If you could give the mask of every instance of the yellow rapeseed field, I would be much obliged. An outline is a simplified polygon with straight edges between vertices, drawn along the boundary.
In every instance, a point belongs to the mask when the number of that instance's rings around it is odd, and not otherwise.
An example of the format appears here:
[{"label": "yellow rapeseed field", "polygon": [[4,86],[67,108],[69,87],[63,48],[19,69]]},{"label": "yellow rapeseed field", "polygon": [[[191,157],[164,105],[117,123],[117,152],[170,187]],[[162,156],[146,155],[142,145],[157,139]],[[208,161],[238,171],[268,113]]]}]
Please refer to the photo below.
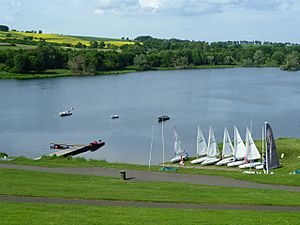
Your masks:
[{"label": "yellow rapeseed field", "polygon": [[[81,43],[89,47],[90,43],[91,42],[82,38],[65,35],[57,34],[45,34],[29,33],[23,32],[11,31],[9,32],[0,32],[0,39],[6,38],[6,35],[10,33],[12,37],[13,38],[17,38],[22,39],[25,37],[33,37],[33,40],[39,41],[42,37],[46,42],[58,43],[59,44],[66,43],[70,44],[75,45],[80,42]],[[117,46],[121,46],[126,44],[131,45],[129,44],[134,44],[134,42],[124,41],[104,41],[105,44],[111,44]]]}]

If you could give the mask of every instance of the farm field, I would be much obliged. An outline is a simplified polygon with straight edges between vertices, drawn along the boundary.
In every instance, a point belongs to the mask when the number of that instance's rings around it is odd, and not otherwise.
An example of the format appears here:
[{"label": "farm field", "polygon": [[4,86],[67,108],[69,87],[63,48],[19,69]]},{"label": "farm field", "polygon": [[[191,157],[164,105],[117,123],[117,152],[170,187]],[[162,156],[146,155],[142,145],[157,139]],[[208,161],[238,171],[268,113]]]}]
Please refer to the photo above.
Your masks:
[{"label": "farm field", "polygon": [[89,46],[91,41],[104,41],[106,45],[107,44],[111,44],[119,47],[126,44],[130,45],[135,43],[133,42],[122,40],[106,38],[93,37],[75,36],[59,34],[42,34],[32,33],[20,32],[16,31],[2,32],[0,30],[0,40],[8,38],[7,35],[11,35],[11,37],[9,38],[16,39],[23,39],[27,37],[32,37],[34,41],[40,41],[38,40],[43,39],[47,42],[61,44],[68,44],[75,45],[80,42],[81,43],[87,46]]}]

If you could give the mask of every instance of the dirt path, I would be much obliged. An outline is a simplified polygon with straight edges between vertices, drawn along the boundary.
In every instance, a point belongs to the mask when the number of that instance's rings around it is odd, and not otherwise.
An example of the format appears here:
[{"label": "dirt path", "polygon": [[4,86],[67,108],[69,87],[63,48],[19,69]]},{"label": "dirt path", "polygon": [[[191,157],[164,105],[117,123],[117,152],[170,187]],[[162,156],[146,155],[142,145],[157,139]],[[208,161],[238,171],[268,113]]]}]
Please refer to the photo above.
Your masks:
[{"label": "dirt path", "polygon": [[[156,172],[145,171],[131,170],[126,170],[128,179],[128,182],[144,181],[167,182],[175,182],[196,184],[214,186],[221,186],[245,188],[263,189],[282,190],[287,191],[300,192],[300,187],[294,186],[275,185],[254,183],[254,182],[243,181],[231,178],[222,177],[218,176],[198,175],[192,174],[168,173]],[[35,171],[56,173],[69,174],[80,174],[101,176],[116,177],[120,177],[120,170],[111,168],[90,167],[86,168],[80,167],[66,167],[52,168],[44,167],[28,166],[8,164],[0,164],[0,168],[14,169]]]},{"label": "dirt path", "polygon": [[198,209],[221,210],[253,210],[257,211],[261,210],[276,211],[300,211],[300,207],[292,206],[281,206],[245,205],[209,205],[199,204],[177,203],[169,203],[147,202],[121,201],[90,200],[69,199],[57,198],[53,198],[33,197],[11,196],[0,196],[0,202],[11,202],[34,203],[57,204],[71,204],[82,205],[105,206],[121,206],[134,207],[157,208],[171,208],[194,209]]}]

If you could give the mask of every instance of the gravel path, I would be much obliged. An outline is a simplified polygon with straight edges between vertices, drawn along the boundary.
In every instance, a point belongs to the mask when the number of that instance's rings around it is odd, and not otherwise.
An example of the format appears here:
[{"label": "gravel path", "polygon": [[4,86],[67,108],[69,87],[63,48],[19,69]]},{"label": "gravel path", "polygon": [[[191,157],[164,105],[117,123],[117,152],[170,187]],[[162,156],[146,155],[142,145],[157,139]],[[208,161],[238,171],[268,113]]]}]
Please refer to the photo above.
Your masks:
[{"label": "gravel path", "polygon": [[11,196],[0,196],[0,202],[18,202],[35,203],[58,204],[71,204],[82,205],[105,206],[121,206],[134,207],[157,208],[171,208],[194,209],[198,209],[221,210],[253,210],[257,211],[261,210],[276,211],[300,211],[300,207],[292,206],[285,206],[253,205],[209,205],[199,204],[177,203],[168,203],[146,202],[122,201],[116,201],[94,200],[83,200],[73,199],[51,198],[33,197]]},{"label": "gravel path", "polygon": [[[200,175],[190,174],[171,173],[155,172],[146,171],[130,170],[126,170],[128,179],[128,182],[144,181],[167,182],[175,182],[196,184],[214,186],[222,186],[233,187],[246,188],[263,189],[280,190],[296,192],[300,192],[300,187],[296,186],[273,185],[269,184],[262,184],[223,177],[217,176]],[[91,175],[113,177],[120,177],[120,170],[111,168],[90,167],[86,168],[80,167],[66,167],[52,168],[44,167],[28,166],[8,164],[0,164],[0,168],[26,170],[35,171],[56,173],[69,174],[78,174]]]}]

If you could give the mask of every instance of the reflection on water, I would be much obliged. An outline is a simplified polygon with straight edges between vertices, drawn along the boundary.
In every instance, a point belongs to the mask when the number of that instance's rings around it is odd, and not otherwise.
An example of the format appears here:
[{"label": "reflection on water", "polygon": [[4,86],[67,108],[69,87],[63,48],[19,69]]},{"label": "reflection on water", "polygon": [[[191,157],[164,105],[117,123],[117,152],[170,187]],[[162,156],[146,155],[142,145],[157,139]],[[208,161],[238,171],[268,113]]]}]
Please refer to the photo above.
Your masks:
[{"label": "reflection on water", "polygon": [[[209,126],[213,126],[218,142],[222,142],[223,130],[226,125],[232,137],[234,124],[238,127],[242,136],[245,136],[246,126],[250,126],[251,118],[253,122],[253,137],[260,138],[260,130],[266,120],[272,124],[276,136],[300,137],[299,121],[300,73],[296,72],[291,73],[281,71],[275,68],[243,68],[241,69],[224,69],[165,71],[138,73],[122,75],[65,78],[23,81],[8,80],[0,81],[0,150],[13,155],[23,155],[29,157],[34,157],[50,153],[49,142],[88,143],[95,139],[101,139],[106,141],[107,145],[100,151],[82,155],[90,158],[105,159],[109,161],[147,164],[151,141],[152,127],[155,123],[155,130],[153,152],[153,163],[158,163],[162,161],[161,127],[155,122],[158,116],[168,114],[172,120],[165,122],[165,159],[172,158],[173,138],[172,125],[176,125],[180,137],[184,146],[191,155],[195,155],[197,123],[204,132],[207,139]],[[74,107],[73,115],[65,118],[60,118],[58,112]],[[117,114],[121,117],[116,120],[109,119],[111,114]]]}]

